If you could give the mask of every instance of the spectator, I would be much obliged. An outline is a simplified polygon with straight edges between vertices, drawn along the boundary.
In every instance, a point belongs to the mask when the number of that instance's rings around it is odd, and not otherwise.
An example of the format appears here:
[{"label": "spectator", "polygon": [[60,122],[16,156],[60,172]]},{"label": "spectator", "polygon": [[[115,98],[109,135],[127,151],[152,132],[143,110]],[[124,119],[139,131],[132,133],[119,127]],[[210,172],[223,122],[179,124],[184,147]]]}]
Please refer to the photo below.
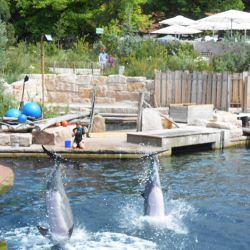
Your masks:
[{"label": "spectator", "polygon": [[108,63],[110,67],[112,67],[114,63],[114,61],[115,61],[113,56],[110,54],[108,57]]},{"label": "spectator", "polygon": [[102,70],[106,67],[108,60],[108,54],[106,53],[104,48],[102,48],[99,54],[99,62],[101,66]]}]

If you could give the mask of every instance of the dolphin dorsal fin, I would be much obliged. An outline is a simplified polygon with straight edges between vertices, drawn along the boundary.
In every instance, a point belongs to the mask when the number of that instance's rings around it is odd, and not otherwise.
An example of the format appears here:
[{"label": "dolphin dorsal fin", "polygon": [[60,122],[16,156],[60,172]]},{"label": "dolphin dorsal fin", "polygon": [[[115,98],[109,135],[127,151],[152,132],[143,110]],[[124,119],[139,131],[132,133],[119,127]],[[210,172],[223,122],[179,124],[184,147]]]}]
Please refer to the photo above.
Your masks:
[{"label": "dolphin dorsal fin", "polygon": [[46,228],[40,227],[42,226],[37,226],[38,229],[41,235],[46,236],[48,235],[48,229]]}]

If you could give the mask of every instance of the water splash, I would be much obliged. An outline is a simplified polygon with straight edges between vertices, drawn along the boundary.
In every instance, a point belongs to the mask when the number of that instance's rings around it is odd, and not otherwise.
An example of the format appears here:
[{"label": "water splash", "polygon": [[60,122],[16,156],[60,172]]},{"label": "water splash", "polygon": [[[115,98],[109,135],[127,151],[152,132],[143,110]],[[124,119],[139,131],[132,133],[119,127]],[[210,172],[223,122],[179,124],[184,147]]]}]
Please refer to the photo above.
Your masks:
[{"label": "water splash", "polygon": [[[84,228],[80,228],[80,227],[75,229],[70,240],[63,246],[63,249],[68,250],[79,250],[83,249],[88,250],[92,249],[99,250],[114,250],[119,249],[123,250],[128,249],[135,250],[156,249],[156,244],[148,240],[145,240],[140,238],[127,235],[122,233],[106,232],[89,233]],[[53,246],[52,242],[48,239],[40,235],[36,227],[22,227],[4,233],[0,231],[0,237],[6,240],[10,249],[14,249],[23,250],[29,249],[38,250],[49,249]]]},{"label": "water splash", "polygon": [[183,200],[171,200],[169,201],[165,201],[166,206],[166,215],[164,216],[156,217],[142,216],[142,207],[138,204],[129,204],[125,205],[122,209],[120,218],[124,218],[120,222],[120,226],[123,228],[127,227],[128,228],[132,228],[135,230],[142,230],[146,228],[150,227],[156,231],[159,230],[168,230],[172,231],[176,234],[188,234],[189,230],[185,224],[184,221],[188,216],[194,213],[194,208]]}]

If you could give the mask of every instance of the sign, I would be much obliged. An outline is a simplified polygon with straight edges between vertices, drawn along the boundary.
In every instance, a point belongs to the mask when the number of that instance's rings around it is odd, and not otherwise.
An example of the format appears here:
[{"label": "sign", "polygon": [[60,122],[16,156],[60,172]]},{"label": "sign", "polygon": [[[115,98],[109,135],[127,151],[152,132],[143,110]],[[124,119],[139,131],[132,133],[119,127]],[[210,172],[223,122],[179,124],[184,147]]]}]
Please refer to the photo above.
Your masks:
[{"label": "sign", "polygon": [[104,33],[104,29],[102,28],[96,28],[96,34],[103,34]]}]

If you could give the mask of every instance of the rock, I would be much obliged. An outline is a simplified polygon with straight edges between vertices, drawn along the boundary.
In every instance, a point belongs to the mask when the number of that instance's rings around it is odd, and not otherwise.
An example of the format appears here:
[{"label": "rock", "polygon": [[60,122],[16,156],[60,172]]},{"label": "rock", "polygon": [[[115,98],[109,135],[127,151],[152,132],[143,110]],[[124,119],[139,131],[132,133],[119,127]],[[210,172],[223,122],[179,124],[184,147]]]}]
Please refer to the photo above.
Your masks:
[{"label": "rock", "polygon": [[238,127],[233,124],[227,122],[209,121],[206,126],[206,127],[211,128],[226,129],[228,130],[235,129]]},{"label": "rock", "polygon": [[145,82],[129,82],[128,84],[127,82],[128,90],[128,91],[132,92],[137,91],[137,92],[141,92],[145,91]]},{"label": "rock", "polygon": [[145,82],[146,81],[146,77],[127,77],[126,79],[127,83],[131,82],[135,83],[136,82]]},{"label": "rock", "polygon": [[49,133],[44,131],[33,131],[32,134],[32,142],[33,144],[48,145],[55,145],[55,138],[54,134]]},{"label": "rock", "polygon": [[95,115],[94,118],[92,127],[91,132],[102,132],[106,131],[106,127],[105,120],[102,116],[98,115]]},{"label": "rock", "polygon": [[64,146],[65,140],[73,140],[72,133],[72,132],[75,127],[74,125],[71,125],[67,127],[56,127],[48,128],[44,131],[47,133],[55,135],[54,136],[54,141],[55,145],[57,145]]},{"label": "rock", "polygon": [[0,133],[0,145],[3,146],[9,146],[10,144],[10,134],[4,133]]},{"label": "rock", "polygon": [[142,117],[142,131],[153,130],[159,130],[163,129],[162,122],[159,112],[149,108],[148,110],[147,108],[143,110]]},{"label": "rock", "polygon": [[107,82],[108,84],[111,83],[115,83],[119,84],[124,83],[125,85],[126,81],[126,77],[122,75],[112,75],[108,76]]},{"label": "rock", "polygon": [[32,142],[32,134],[28,133],[12,133],[14,134],[10,134],[10,145],[16,147],[16,146],[27,147],[31,146]]}]

